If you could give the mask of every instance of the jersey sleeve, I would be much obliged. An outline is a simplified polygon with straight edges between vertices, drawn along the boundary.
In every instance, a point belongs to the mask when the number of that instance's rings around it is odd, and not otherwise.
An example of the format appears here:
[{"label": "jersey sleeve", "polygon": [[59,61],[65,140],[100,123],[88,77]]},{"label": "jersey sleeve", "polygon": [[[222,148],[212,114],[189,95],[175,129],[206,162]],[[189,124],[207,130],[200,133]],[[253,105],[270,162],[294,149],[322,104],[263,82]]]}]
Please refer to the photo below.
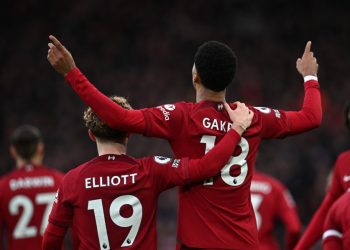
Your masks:
[{"label": "jersey sleeve", "polygon": [[282,184],[279,190],[278,205],[279,203],[279,216],[285,227],[286,235],[286,248],[284,249],[292,250],[295,246],[300,236],[301,230],[301,223],[298,216],[294,200],[290,193],[288,189],[287,190]]},{"label": "jersey sleeve", "polygon": [[328,250],[341,250],[343,249],[342,238],[342,232],[340,220],[342,219],[342,215],[339,211],[341,205],[341,199],[340,197],[333,205],[329,211],[326,218],[323,229],[323,235],[322,239],[323,249]]},{"label": "jersey sleeve", "polygon": [[346,190],[343,190],[343,188],[341,184],[342,182],[341,170],[342,162],[342,155],[340,155],[337,159],[334,166],[334,171],[332,177],[331,183],[328,191],[331,195],[335,197],[335,199],[336,199],[342,195]]},{"label": "jersey sleeve", "polygon": [[321,205],[312,218],[311,221],[307,227],[298,244],[296,250],[308,249],[318,240],[322,237],[322,228],[324,224],[327,214],[332,205],[341,195],[344,191],[341,185],[341,179],[339,171],[340,169],[341,156],[339,156],[335,164],[331,183],[326,195]]},{"label": "jersey sleeve", "polygon": [[108,97],[106,96],[97,89],[93,85],[79,69],[76,67],[68,73],[65,78],[66,80],[77,94],[83,101],[86,105],[90,106],[97,115],[109,126],[115,129],[126,131],[134,133],[138,133],[145,134],[146,125],[145,120],[143,114],[140,110],[127,110],[115,103]]},{"label": "jersey sleeve", "polygon": [[186,109],[186,105],[183,101],[179,103],[171,104],[167,104],[152,108],[147,108],[141,110],[145,118],[146,127],[144,135],[150,137],[157,137],[166,139],[171,140],[181,133],[182,129],[184,126],[184,122]]},{"label": "jersey sleeve", "polygon": [[327,194],[323,201],[321,205],[312,218],[310,222],[302,236],[295,249],[297,250],[310,249],[315,243],[317,241],[321,238],[323,232],[322,231],[323,226],[325,221],[325,219],[330,208],[335,201],[336,199],[334,196],[329,193],[327,193]]},{"label": "jersey sleeve", "polygon": [[297,111],[288,111],[266,108],[261,108],[257,107],[258,113],[260,117],[261,129],[261,134],[262,138],[281,138],[292,135],[302,133],[317,127],[320,126],[322,118],[322,111],[320,90],[318,81],[310,80],[304,83],[304,89],[305,91],[303,104],[301,110]]},{"label": "jersey sleeve", "polygon": [[233,153],[236,146],[239,142],[241,137],[237,132],[231,129],[216,146],[200,159],[191,159],[185,158],[172,160],[168,158],[156,156],[153,160],[148,159],[150,168],[154,179],[153,183],[155,183],[159,192],[178,185],[184,185],[188,183],[202,180],[216,175],[229,159]]},{"label": "jersey sleeve", "polygon": [[63,179],[61,184],[56,194],[56,195],[52,209],[49,218],[49,223],[53,224],[53,225],[66,228],[70,226],[72,222],[73,216],[73,210],[72,201],[74,192],[72,187],[74,187],[75,186],[73,181],[70,177],[70,176],[69,172]]}]

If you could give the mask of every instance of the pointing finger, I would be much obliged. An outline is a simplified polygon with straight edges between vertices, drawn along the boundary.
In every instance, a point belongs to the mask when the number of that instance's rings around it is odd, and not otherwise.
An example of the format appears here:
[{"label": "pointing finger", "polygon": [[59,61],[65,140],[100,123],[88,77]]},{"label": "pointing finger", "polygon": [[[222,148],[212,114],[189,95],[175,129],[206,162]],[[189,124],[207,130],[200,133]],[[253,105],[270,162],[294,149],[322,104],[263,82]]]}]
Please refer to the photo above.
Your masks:
[{"label": "pointing finger", "polygon": [[51,35],[50,34],[49,38],[57,48],[59,50],[63,50],[64,48],[64,47],[61,43],[55,36]]},{"label": "pointing finger", "polygon": [[311,41],[308,41],[305,47],[304,54],[310,52],[311,50]]}]

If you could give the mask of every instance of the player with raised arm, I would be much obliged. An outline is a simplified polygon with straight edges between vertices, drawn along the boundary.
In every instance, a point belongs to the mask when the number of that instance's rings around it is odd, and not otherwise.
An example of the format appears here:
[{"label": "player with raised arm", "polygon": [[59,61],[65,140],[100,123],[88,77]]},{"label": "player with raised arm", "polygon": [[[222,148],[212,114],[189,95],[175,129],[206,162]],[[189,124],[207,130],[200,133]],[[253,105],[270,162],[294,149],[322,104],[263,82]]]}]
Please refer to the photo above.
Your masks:
[{"label": "player with raised arm", "polygon": [[296,244],[301,232],[301,224],[296,210],[295,203],[289,191],[281,182],[274,178],[258,171],[254,171],[253,178],[251,185],[251,197],[252,203],[255,213],[259,235],[259,250],[275,250],[280,249],[276,240],[274,237],[273,232],[276,220],[280,220],[284,224],[286,233],[285,244],[285,248],[283,249],[291,250]]},{"label": "player with raised arm", "polygon": [[[219,174],[201,184],[187,185],[179,189],[179,204],[177,240],[179,249],[258,249],[258,235],[253,208],[250,199],[250,187],[257,150],[262,139],[279,138],[304,132],[320,126],[322,115],[320,92],[317,77],[318,64],[311,50],[311,42],[307,42],[302,58],[297,59],[296,65],[299,72],[304,78],[305,97],[302,109],[298,111],[286,111],[267,108],[250,108],[254,115],[252,124],[242,137],[237,149]],[[236,67],[236,58],[232,50],[225,44],[214,41],[207,42],[200,46],[195,54],[192,72],[193,85],[196,91],[196,103],[188,103],[182,102],[138,110],[125,110],[116,105],[94,87],[76,66],[71,54],[54,36],[50,36],[52,43],[49,43],[48,60],[58,73],[63,75],[82,100],[94,110],[102,120],[106,122],[110,127],[126,131],[140,133],[150,137],[159,137],[168,140],[176,157],[185,157],[196,158],[201,157],[223,138],[232,124],[224,111],[223,104],[225,100],[226,88],[233,80]],[[231,108],[236,105],[231,103]]]},{"label": "player with raised arm", "polygon": [[[350,188],[350,150],[347,150],[339,155],[337,159],[333,168],[333,174],[332,172],[331,182],[325,197],[322,202],[322,203],[314,215],[304,233],[302,237],[298,243],[295,249],[298,250],[306,250],[311,248],[322,236],[324,223],[329,210],[335,201],[344,193]],[[347,128],[350,130],[350,104],[345,109],[345,119]]]},{"label": "player with raised arm", "polygon": [[[81,165],[67,173],[60,187],[56,201],[49,218],[49,225],[44,236],[43,249],[51,250],[60,249],[66,231],[69,226],[73,227],[80,243],[79,249],[99,249],[103,250],[114,249],[156,249],[157,244],[156,225],[156,213],[157,201],[159,193],[172,187],[195,181],[199,181],[217,174],[231,156],[245,129],[249,127],[254,114],[243,104],[237,102],[237,107],[234,111],[226,104],[228,115],[232,120],[233,124],[219,144],[208,152],[203,158],[194,160],[186,158],[172,160],[168,158],[158,156],[136,159],[126,155],[128,137],[126,132],[118,131],[110,128],[99,120],[95,113],[89,107],[84,114],[84,119],[90,136],[96,143],[99,156]],[[127,109],[132,109],[124,98],[114,97],[111,99],[121,106]]]},{"label": "player with raised arm", "polygon": [[341,196],[332,206],[329,211],[327,215],[323,229],[323,250],[345,250],[349,248],[350,244],[350,195],[349,190]]},{"label": "player with raised arm", "polygon": [[10,152],[16,163],[16,169],[2,177],[0,180],[0,211],[1,239],[5,230],[8,249],[13,250],[24,249],[37,250],[41,249],[42,237],[47,224],[48,218],[55,196],[57,190],[64,175],[56,170],[50,169],[43,165],[44,150],[44,146],[41,135],[38,129],[29,125],[25,125],[16,129],[12,137]]}]

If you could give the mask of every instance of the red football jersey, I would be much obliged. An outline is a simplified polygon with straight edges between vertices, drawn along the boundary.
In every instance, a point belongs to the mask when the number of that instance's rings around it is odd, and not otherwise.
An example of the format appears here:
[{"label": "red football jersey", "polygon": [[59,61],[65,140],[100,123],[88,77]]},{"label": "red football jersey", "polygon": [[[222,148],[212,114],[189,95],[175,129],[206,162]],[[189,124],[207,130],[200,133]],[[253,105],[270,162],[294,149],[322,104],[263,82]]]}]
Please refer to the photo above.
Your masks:
[{"label": "red football jersey", "polygon": [[350,245],[350,193],[347,192],[341,196],[333,205],[329,211],[325,223],[324,227],[323,240],[323,250],[337,250],[348,249]]},{"label": "red football jersey", "polygon": [[0,181],[0,206],[1,212],[0,221],[2,230],[6,231],[8,245],[10,249],[14,250],[23,249],[41,249],[42,237],[48,222],[48,217],[58,188],[64,175],[55,170],[42,166],[37,166],[27,165],[20,169],[14,170],[10,173],[2,177]]},{"label": "red football jersey", "polygon": [[240,138],[237,133],[231,130],[230,136],[226,136],[221,144],[216,147],[204,157],[198,160],[189,160],[185,158],[172,160],[168,158],[158,156],[135,159],[125,155],[102,155],[72,170],[66,174],[59,190],[58,195],[49,218],[49,223],[65,228],[71,226],[79,239],[79,249],[125,249],[156,249],[157,245],[156,220],[158,194],[166,189],[192,181],[198,181],[216,174],[225,163],[232,153]]},{"label": "red football jersey", "polygon": [[256,171],[253,175],[253,179],[251,185],[251,197],[252,203],[255,213],[259,235],[259,250],[275,250],[280,249],[276,240],[274,237],[273,232],[275,226],[275,222],[277,219],[283,222],[286,230],[286,238],[287,240],[286,249],[292,249],[296,243],[297,238],[301,230],[301,224],[297,214],[294,200],[286,187],[278,180],[272,177]]},{"label": "red football jersey", "polygon": [[298,250],[309,249],[317,240],[321,238],[322,234],[322,226],[324,225],[325,219],[332,204],[345,192],[350,188],[350,150],[344,152],[339,155],[335,163],[333,170],[333,174],[331,184],[325,197],[320,207],[315,214],[312,219],[301,239],[296,248]]},{"label": "red football jersey", "polygon": [[[305,90],[305,96],[302,110],[294,112],[289,112],[267,108],[250,108],[254,113],[254,118],[252,124],[244,134],[238,148],[222,170],[220,174],[201,184],[186,186],[179,189],[178,241],[182,249],[193,248],[216,249],[258,249],[258,236],[253,208],[250,199],[250,185],[258,147],[262,139],[279,138],[303,132],[319,126],[322,115],[319,86],[318,81],[310,80],[304,84]],[[98,115],[105,122],[112,128],[141,133],[147,136],[164,138],[168,140],[176,157],[182,157],[199,158],[220,141],[231,125],[228,115],[221,103],[206,101],[195,103],[180,102],[141,110],[126,110],[117,105],[107,97],[100,93],[76,67],[71,72],[67,74],[66,79],[77,93]]]}]

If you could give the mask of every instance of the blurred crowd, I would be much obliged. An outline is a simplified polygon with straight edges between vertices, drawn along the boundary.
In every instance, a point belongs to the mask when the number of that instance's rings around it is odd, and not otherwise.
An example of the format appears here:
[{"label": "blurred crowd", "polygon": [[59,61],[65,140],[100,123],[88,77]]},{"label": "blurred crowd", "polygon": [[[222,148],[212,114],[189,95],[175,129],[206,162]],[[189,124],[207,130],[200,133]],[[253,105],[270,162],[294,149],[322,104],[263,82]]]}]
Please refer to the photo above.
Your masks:
[{"label": "blurred crowd", "polygon": [[[350,58],[347,51],[350,43],[349,17],[350,2],[342,1],[332,5],[326,1],[303,1],[299,3],[284,0],[248,1],[241,0],[203,1],[196,0],[160,1],[132,1],[122,0],[106,1],[82,0],[72,1],[14,0],[3,3],[0,11],[1,27],[0,52],[0,173],[6,172],[15,167],[8,154],[9,136],[18,125],[29,123],[42,129],[46,145],[46,165],[66,171],[96,155],[94,144],[90,142],[82,121],[84,105],[59,75],[51,68],[46,59],[48,35],[55,34],[71,52],[78,66],[98,88],[108,95],[116,94],[127,97],[135,109],[183,100],[194,101],[194,93],[191,80],[191,71],[195,50],[203,41],[218,40],[226,43],[236,52],[238,59],[238,69],[236,77],[228,92],[231,101],[237,100],[256,106],[266,106],[289,110],[300,109],[303,96],[303,80],[295,68],[295,61],[302,53],[307,40],[312,40],[312,48],[319,62],[319,78],[323,95],[324,120],[320,129],[296,137],[284,140],[263,142],[258,158],[257,168],[278,178],[288,186],[296,200],[303,223],[307,223],[323,197],[326,187],[326,178],[334,163],[336,156],[349,147],[350,137],[344,125],[343,110],[350,94]],[[161,197],[159,213],[160,250],[172,249],[175,241],[177,201],[176,190],[171,190]],[[132,135],[129,146],[129,154],[139,156],[154,154],[172,156],[169,146],[161,140]]]}]

